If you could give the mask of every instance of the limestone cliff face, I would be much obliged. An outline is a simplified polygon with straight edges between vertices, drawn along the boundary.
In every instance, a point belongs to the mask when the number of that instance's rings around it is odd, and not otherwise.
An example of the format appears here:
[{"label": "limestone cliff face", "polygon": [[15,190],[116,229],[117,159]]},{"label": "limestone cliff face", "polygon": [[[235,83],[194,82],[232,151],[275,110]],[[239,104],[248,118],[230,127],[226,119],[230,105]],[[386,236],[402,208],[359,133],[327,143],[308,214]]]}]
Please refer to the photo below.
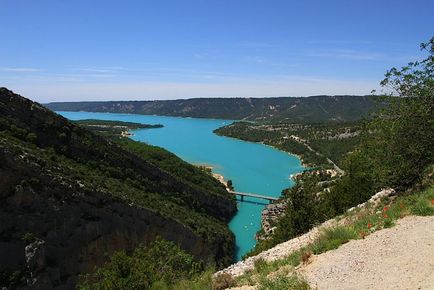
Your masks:
[{"label": "limestone cliff face", "polygon": [[[221,248],[223,241],[208,242],[199,237],[187,227],[174,220],[166,218],[151,210],[132,205],[94,192],[89,192],[78,185],[74,187],[57,177],[49,174],[37,175],[41,183],[36,189],[31,185],[13,185],[23,176],[30,178],[40,171],[38,164],[24,158],[16,158],[12,153],[0,148],[0,175],[2,179],[0,186],[0,240],[0,258],[2,268],[17,269],[32,268],[26,261],[25,243],[21,238],[27,233],[34,234],[45,243],[44,263],[37,275],[48,275],[51,287],[67,286],[67,288],[73,288],[77,280],[77,275],[91,271],[94,267],[103,263],[111,253],[121,250],[132,251],[137,245],[150,243],[157,235],[180,244],[182,248],[202,260],[218,259],[227,254],[227,249]],[[41,283],[47,280],[42,280],[35,283],[35,288]]]},{"label": "limestone cliff face", "polygon": [[113,252],[122,250],[130,252],[140,244],[147,245],[158,236],[174,242],[200,260],[214,262],[221,267],[231,262],[234,249],[234,237],[225,224],[236,211],[235,200],[210,176],[196,171],[194,177],[205,182],[207,186],[195,185],[122,148],[71,123],[50,111],[9,91],[0,88],[0,286],[11,286],[7,280],[12,277],[19,278],[11,288],[18,288],[27,284],[27,289],[73,289],[80,274],[88,273],[106,261]]}]

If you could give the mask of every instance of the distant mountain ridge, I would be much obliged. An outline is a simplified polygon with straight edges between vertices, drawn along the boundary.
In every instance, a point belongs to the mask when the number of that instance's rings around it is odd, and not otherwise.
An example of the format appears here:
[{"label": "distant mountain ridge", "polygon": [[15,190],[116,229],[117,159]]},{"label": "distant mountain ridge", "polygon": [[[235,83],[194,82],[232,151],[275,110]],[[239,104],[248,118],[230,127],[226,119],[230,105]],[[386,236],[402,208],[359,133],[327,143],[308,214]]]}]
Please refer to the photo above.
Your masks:
[{"label": "distant mountain ridge", "polygon": [[298,97],[249,98],[201,98],[170,100],[144,101],[109,101],[87,102],[56,102],[45,104],[47,108],[56,111],[77,111],[123,113],[187,117],[244,120],[257,121],[266,119],[271,120],[293,122],[318,122],[341,121],[356,121],[366,116],[384,105],[378,101],[378,96],[324,96]]}]

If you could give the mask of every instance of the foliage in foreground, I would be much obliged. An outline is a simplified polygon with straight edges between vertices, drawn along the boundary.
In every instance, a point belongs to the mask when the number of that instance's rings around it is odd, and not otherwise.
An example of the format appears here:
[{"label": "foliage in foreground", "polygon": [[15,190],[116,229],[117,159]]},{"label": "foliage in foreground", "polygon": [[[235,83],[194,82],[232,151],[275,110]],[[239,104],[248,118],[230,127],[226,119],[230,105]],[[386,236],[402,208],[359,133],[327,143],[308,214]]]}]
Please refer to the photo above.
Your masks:
[{"label": "foliage in foreground", "polygon": [[418,62],[412,62],[400,69],[393,68],[387,72],[381,84],[399,97],[390,99],[391,106],[382,111],[379,116],[367,125],[364,141],[358,151],[359,155],[364,158],[364,166],[371,169],[371,173],[367,177],[374,187],[387,186],[400,189],[404,189],[412,186],[419,181],[425,168],[434,162],[434,40],[434,36],[430,41],[421,45],[422,50],[428,52],[427,58]]},{"label": "foliage in foreground", "polygon": [[311,289],[307,282],[303,280],[299,277],[295,275],[288,276],[286,275],[279,275],[273,279],[265,277],[260,280],[258,290],[307,290]]},{"label": "foliage in foreground", "polygon": [[203,268],[202,264],[194,260],[192,256],[181,250],[181,248],[172,242],[158,238],[148,247],[138,246],[130,257],[124,252],[118,252],[111,257],[109,262],[92,274],[84,276],[79,286],[80,289],[94,289],[98,290],[109,289],[156,289],[160,286],[173,284],[183,279],[189,279],[198,275]]}]

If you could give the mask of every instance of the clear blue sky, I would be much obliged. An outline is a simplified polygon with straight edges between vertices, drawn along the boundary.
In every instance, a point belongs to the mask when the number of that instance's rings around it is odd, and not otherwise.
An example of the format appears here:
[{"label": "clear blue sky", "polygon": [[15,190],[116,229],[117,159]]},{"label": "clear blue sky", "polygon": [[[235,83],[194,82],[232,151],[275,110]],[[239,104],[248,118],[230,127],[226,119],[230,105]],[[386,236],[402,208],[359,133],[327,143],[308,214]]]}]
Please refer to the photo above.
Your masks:
[{"label": "clear blue sky", "polygon": [[318,94],[367,94],[377,87],[386,69],[420,58],[419,44],[434,35],[434,0],[395,1],[381,0],[320,0],[291,1],[287,0],[158,0],[152,1],[64,0],[0,0],[0,84],[41,102],[71,100],[165,99],[207,96],[302,96]]}]

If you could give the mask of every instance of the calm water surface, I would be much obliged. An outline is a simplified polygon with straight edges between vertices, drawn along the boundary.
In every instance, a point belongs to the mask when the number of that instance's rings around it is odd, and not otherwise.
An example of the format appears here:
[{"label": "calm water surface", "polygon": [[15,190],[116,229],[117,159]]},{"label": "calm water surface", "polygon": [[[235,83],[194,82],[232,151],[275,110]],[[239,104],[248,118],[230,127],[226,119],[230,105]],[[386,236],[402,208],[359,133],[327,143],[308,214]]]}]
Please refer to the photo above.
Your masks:
[{"label": "calm water surface", "polygon": [[[57,112],[70,120],[90,119],[115,120],[149,124],[163,124],[165,128],[136,130],[132,139],[163,147],[179,156],[188,162],[195,164],[206,164],[214,167],[213,171],[222,175],[227,179],[231,179],[237,191],[254,193],[278,197],[283,189],[292,185],[293,183],[289,176],[303,170],[300,160],[296,157],[262,144],[247,142],[215,135],[212,131],[217,128],[232,122],[228,120],[185,118],[127,114],[79,112]],[[245,198],[243,202],[238,202],[238,212],[229,225],[236,237],[236,248],[235,258],[238,260],[255,245],[255,233],[260,229],[261,211],[267,202],[252,198]]]}]

